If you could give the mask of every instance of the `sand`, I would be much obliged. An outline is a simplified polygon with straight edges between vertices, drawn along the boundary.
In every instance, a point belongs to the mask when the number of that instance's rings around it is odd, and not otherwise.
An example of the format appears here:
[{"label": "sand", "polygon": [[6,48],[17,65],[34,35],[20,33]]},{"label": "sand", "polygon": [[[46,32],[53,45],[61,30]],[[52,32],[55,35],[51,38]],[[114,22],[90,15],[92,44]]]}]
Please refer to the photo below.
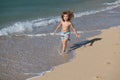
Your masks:
[{"label": "sand", "polygon": [[[120,80],[120,47],[120,27],[116,27],[118,28],[112,28],[105,30],[102,31],[102,33],[94,37],[88,39],[91,43],[93,40],[93,44],[91,46],[88,44],[77,49],[76,50],[76,58],[70,62],[59,66],[57,67],[51,72],[46,73],[44,76],[40,77],[41,76],[35,77],[29,80]],[[100,40],[96,40],[100,38],[102,39]]]}]

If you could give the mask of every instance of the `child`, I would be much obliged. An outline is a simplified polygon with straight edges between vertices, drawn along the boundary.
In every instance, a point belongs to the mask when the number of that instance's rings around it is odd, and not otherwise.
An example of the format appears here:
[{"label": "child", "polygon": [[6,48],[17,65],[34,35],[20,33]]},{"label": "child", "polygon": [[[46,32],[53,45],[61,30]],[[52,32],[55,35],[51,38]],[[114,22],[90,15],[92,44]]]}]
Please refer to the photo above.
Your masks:
[{"label": "child", "polygon": [[55,34],[57,30],[61,27],[61,37],[62,45],[61,54],[64,54],[66,50],[68,40],[70,40],[70,28],[72,28],[72,29],[76,35],[77,39],[80,35],[77,33],[75,26],[72,24],[71,19],[74,17],[73,12],[69,11],[64,11],[61,16],[62,19],[57,26],[54,32]]}]

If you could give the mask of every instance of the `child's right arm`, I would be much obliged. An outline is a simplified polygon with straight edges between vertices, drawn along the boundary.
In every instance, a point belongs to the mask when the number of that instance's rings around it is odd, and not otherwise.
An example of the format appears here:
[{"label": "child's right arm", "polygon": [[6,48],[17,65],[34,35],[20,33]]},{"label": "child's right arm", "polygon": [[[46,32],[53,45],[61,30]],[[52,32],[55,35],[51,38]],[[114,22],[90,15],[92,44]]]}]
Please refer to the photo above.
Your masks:
[{"label": "child's right arm", "polygon": [[56,28],[54,32],[55,34],[57,31],[61,26],[62,25],[60,21]]}]

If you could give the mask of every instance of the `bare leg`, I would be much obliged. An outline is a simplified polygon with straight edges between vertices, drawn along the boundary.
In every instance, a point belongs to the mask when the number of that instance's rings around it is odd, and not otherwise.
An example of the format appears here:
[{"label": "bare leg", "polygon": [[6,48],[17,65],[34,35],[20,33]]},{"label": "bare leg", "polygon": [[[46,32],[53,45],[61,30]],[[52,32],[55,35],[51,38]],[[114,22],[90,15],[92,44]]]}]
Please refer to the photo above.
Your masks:
[{"label": "bare leg", "polygon": [[67,44],[67,40],[63,40],[62,43],[62,47],[61,54],[65,54],[64,53],[66,50]]}]

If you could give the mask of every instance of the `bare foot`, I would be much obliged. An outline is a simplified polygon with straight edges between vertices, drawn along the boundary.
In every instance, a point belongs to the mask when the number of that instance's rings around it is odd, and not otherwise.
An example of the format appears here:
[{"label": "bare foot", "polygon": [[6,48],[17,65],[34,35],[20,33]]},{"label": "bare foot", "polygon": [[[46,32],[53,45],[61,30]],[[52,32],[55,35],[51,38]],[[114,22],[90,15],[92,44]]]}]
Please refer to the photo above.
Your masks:
[{"label": "bare foot", "polygon": [[64,55],[65,53],[63,50],[60,55]]},{"label": "bare foot", "polygon": [[64,53],[59,54],[62,55],[64,55]]},{"label": "bare foot", "polygon": [[63,52],[58,49],[57,52],[61,55],[63,55],[65,53]]}]

